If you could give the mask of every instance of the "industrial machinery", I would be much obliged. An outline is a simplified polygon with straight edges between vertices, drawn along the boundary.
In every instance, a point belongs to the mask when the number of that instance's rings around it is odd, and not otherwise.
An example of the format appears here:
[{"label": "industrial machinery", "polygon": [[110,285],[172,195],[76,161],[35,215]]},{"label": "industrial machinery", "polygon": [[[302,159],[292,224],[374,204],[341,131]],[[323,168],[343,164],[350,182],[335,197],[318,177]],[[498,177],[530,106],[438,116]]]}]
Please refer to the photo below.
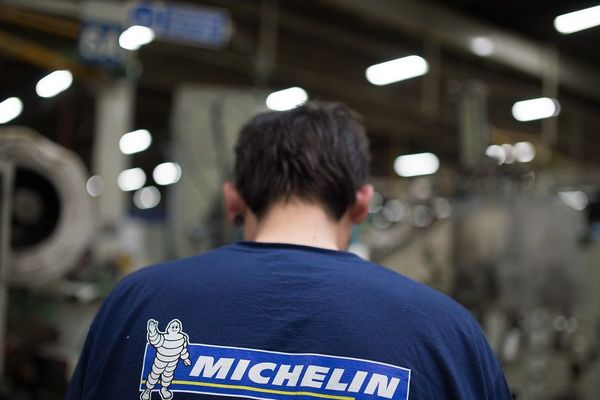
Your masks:
[{"label": "industrial machinery", "polygon": [[72,152],[54,143],[29,128],[12,127],[0,130],[0,159],[12,165],[13,173],[13,186],[11,191],[3,194],[6,202],[11,196],[12,210],[12,220],[3,222],[11,225],[10,232],[10,261],[8,267],[8,276],[13,285],[38,286],[47,284],[60,278],[76,264],[89,242],[92,230],[92,216],[90,199],[85,190],[87,174],[80,158]]}]

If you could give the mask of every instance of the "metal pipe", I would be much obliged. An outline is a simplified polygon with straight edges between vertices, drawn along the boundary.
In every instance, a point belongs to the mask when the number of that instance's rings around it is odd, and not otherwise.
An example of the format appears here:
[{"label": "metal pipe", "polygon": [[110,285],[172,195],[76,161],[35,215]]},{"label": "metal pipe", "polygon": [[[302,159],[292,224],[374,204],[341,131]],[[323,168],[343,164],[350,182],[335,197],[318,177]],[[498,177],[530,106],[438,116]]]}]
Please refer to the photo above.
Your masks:
[{"label": "metal pipe", "polygon": [[12,202],[12,194],[14,167],[12,163],[4,161],[0,161],[0,383],[4,382],[5,352],[6,323],[9,283],[8,284],[10,261],[10,234]]}]

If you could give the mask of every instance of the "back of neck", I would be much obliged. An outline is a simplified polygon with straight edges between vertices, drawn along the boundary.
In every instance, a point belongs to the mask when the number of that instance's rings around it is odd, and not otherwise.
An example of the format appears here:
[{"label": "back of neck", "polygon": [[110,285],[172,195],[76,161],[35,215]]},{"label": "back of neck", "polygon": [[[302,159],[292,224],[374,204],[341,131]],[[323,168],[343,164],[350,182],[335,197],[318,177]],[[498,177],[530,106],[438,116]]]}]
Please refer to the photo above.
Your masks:
[{"label": "back of neck", "polygon": [[287,202],[274,204],[262,218],[257,222],[255,242],[285,243],[310,246],[335,250],[340,250],[344,248],[350,234],[345,232],[343,219],[337,222],[329,216],[322,207],[317,204],[291,200]]}]

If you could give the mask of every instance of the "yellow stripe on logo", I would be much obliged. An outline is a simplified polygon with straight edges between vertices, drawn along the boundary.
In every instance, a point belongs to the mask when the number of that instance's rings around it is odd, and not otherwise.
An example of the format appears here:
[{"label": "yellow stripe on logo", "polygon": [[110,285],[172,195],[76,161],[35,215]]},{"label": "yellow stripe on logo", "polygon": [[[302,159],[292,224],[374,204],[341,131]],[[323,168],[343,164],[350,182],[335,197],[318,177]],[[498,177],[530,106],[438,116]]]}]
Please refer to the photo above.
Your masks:
[{"label": "yellow stripe on logo", "polygon": [[[337,400],[355,400],[355,397],[344,396],[330,395],[311,392],[293,392],[278,390],[258,388],[249,386],[221,384],[202,382],[187,381],[177,380],[173,380],[172,383],[177,384],[199,386],[211,387],[229,389],[234,389],[265,393],[274,394],[278,394],[296,396],[307,396]],[[141,383],[145,385],[146,380],[142,380]],[[214,394],[218,396],[218,393]]]}]

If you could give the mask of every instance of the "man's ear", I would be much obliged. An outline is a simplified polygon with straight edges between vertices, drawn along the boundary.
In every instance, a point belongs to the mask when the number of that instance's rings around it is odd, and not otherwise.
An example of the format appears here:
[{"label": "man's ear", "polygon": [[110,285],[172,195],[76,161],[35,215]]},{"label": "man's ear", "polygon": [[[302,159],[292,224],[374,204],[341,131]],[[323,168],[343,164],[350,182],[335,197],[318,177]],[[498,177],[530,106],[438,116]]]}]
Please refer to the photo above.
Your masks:
[{"label": "man's ear", "polygon": [[355,203],[350,207],[349,213],[350,221],[354,224],[359,224],[365,221],[368,215],[369,211],[369,207],[374,191],[374,187],[370,184],[365,184],[358,189],[355,194]]},{"label": "man's ear", "polygon": [[223,187],[223,191],[226,210],[226,216],[228,221],[233,225],[237,225],[240,217],[243,218],[247,210],[247,206],[233,183],[228,181],[224,183]]}]

